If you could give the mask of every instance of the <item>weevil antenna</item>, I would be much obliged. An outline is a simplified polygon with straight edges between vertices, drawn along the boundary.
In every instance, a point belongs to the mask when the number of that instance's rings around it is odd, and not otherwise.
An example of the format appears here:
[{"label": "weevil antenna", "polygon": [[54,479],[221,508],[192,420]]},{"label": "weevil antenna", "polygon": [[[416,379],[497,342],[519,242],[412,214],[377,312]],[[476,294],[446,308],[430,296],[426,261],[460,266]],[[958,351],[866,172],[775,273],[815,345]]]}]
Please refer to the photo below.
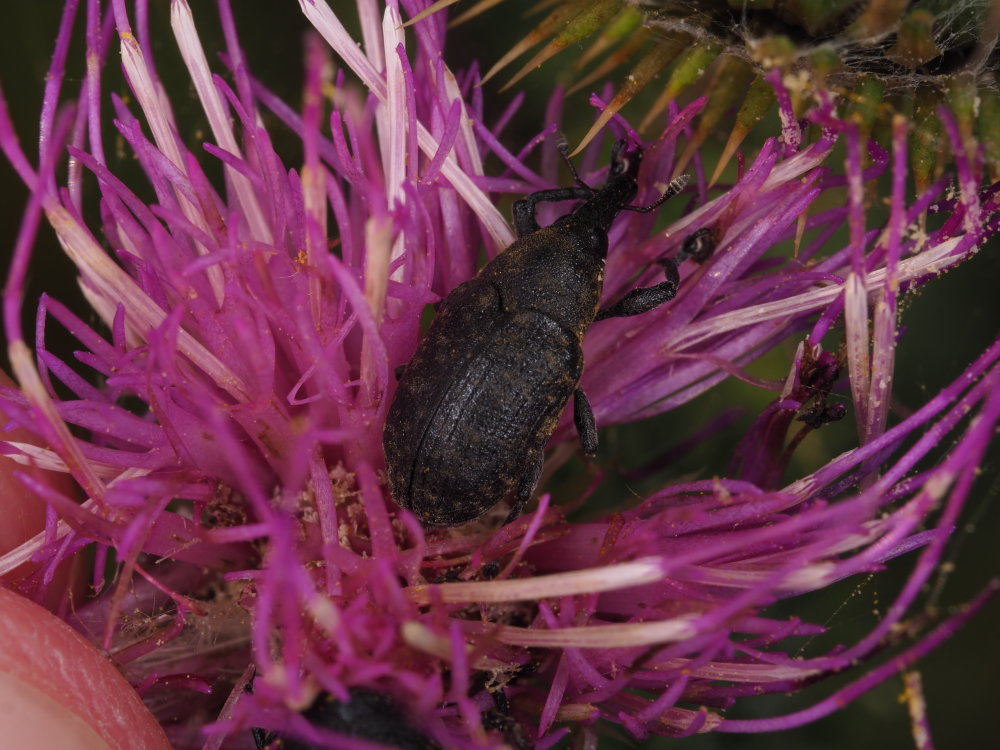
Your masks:
[{"label": "weevil antenna", "polygon": [[655,209],[674,196],[680,193],[686,186],[690,179],[688,175],[681,175],[670,182],[665,192],[654,202],[646,206],[622,206],[620,210],[627,210],[642,213],[648,213]]},{"label": "weevil antenna", "polygon": [[596,190],[583,181],[580,177],[575,166],[569,156],[569,144],[564,134],[557,132],[557,141],[556,145],[558,153],[560,154],[572,176],[574,183],[592,192],[596,192]]}]

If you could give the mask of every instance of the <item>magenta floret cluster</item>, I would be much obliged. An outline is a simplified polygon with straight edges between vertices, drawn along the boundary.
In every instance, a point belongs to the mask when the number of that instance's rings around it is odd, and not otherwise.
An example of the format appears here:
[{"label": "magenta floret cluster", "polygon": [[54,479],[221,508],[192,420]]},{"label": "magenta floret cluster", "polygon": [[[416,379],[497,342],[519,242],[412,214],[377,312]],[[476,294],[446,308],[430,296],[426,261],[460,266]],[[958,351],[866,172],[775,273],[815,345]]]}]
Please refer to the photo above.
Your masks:
[{"label": "magenta floret cluster", "polygon": [[[555,91],[540,134],[515,154],[502,146],[503,126],[519,113],[516,99],[498,123],[486,123],[476,70],[453,74],[443,56],[445,18],[433,14],[404,30],[398,4],[360,0],[361,47],[323,0],[299,0],[315,31],[306,44],[304,100],[299,110],[276,98],[247,68],[228,0],[217,3],[227,43],[219,64],[210,64],[186,2],[173,1],[173,33],[209,126],[203,144],[184,143],[152,61],[146,2],[68,3],[45,95],[37,159],[20,148],[5,110],[0,111],[0,146],[31,192],[3,299],[10,358],[19,389],[0,393],[6,423],[31,430],[36,441],[2,443],[6,456],[72,475],[85,502],[23,477],[51,510],[46,531],[0,559],[0,574],[30,559],[44,563],[17,588],[40,598],[61,561],[93,546],[95,599],[63,615],[111,652],[181,746],[215,746],[255,725],[337,747],[352,747],[296,714],[321,692],[346,700],[352,687],[376,688],[406,705],[425,733],[444,747],[484,747],[517,740],[549,748],[572,729],[593,743],[598,717],[621,724],[634,735],[783,729],[823,716],[913,662],[960,626],[997,588],[993,582],[961,613],[914,637],[904,626],[938,565],[1000,417],[1000,339],[913,415],[889,419],[899,296],[971,257],[998,228],[1000,202],[947,112],[940,112],[957,169],[908,202],[905,122],[897,121],[888,153],[825,101],[797,121],[777,71],[769,77],[782,105],[782,126],[729,185],[709,186],[696,156],[681,218],[662,229],[653,215],[624,213],[611,229],[605,298],[657,281],[656,259],[678,256],[686,237],[707,228],[715,247],[710,257],[683,261],[678,298],[649,314],[597,323],[586,339],[584,384],[600,427],[668,412],[731,376],[777,391],[738,447],[728,473],[675,483],[585,523],[566,517],[581,499],[542,495],[525,516],[497,529],[505,512],[453,529],[426,529],[392,503],[384,483],[381,435],[399,367],[418,345],[422,313],[513,239],[496,200],[560,184],[553,140],[561,114],[561,93]],[[765,606],[867,572],[906,552],[916,559],[907,583],[872,631],[856,643],[804,658],[789,653],[822,626],[766,614]],[[38,303],[34,340],[26,341],[20,324],[35,238],[44,221],[55,231],[93,311],[83,315],[46,296]],[[727,720],[726,709],[743,696],[790,691],[851,667],[857,679],[806,711],[766,720]],[[703,99],[678,109],[645,150],[638,204],[661,193]],[[847,413],[858,422],[858,446],[786,484],[790,451],[814,429]],[[117,177],[101,130],[108,117],[142,169],[148,184],[130,186]],[[784,383],[760,383],[746,365],[788,340],[798,345]],[[63,74],[72,35],[85,25],[89,64],[79,92],[70,92]],[[274,149],[263,113],[301,138],[303,162],[290,167]],[[102,89],[103,68],[119,51],[132,98],[127,101]],[[886,226],[869,226],[864,195],[889,184]],[[566,419],[551,443],[550,467],[572,454],[576,435]],[[510,701],[510,722],[487,729],[482,719],[501,689]],[[602,143],[585,150],[580,173],[599,184]],[[47,346],[54,325],[78,342],[70,357]],[[868,668],[866,658],[889,646],[899,651],[892,661]],[[624,119],[614,118],[614,136],[641,141]],[[953,443],[940,461],[924,460],[946,437]],[[847,383],[852,397],[846,407],[830,394]],[[92,204],[99,209],[99,225],[84,221]],[[400,2],[411,18],[425,3]],[[768,252],[794,242],[795,254]]]}]

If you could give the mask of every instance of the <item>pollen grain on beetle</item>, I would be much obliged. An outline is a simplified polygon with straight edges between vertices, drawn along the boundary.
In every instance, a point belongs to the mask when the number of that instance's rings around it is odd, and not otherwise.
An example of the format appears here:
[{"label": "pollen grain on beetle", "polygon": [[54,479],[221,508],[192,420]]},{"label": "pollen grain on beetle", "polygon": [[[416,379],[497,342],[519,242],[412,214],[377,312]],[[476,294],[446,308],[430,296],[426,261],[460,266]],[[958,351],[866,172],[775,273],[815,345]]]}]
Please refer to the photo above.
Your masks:
[{"label": "pollen grain on beetle", "polygon": [[[443,11],[404,25],[430,2],[359,2],[362,46],[326,0],[299,0],[308,24],[301,105],[285,102],[254,76],[236,35],[241,16],[219,0],[224,49],[205,49],[189,4],[174,0],[170,27],[158,27],[144,2],[88,0],[84,19],[68,1],[47,85],[36,156],[23,151],[0,101],[0,147],[30,192],[2,302],[15,388],[0,391],[4,419],[33,437],[2,443],[6,459],[72,476],[82,499],[22,479],[51,512],[48,526],[0,556],[4,584],[40,600],[54,584],[49,570],[88,550],[94,594],[59,611],[117,661],[179,748],[293,741],[340,748],[345,737],[417,748],[550,747],[569,734],[590,748],[608,721],[634,736],[783,730],[827,715],[916,662],[973,617],[998,587],[994,582],[954,615],[931,616],[922,596],[939,569],[1000,417],[1000,338],[921,404],[892,411],[897,347],[902,297],[974,256],[1000,224],[1000,187],[989,186],[958,122],[943,109],[940,122],[955,170],[913,195],[906,120],[898,116],[883,143],[862,133],[833,96],[799,113],[777,69],[767,79],[782,110],[778,130],[745,156],[731,182],[711,184],[707,151],[685,154],[686,181],[674,175],[706,99],[671,105],[664,130],[645,139],[618,113],[569,168],[560,163],[563,91],[555,90],[544,121],[512,104],[500,121],[517,118],[539,129],[529,143],[510,143],[487,124],[478,69],[450,69]],[[597,430],[674,411],[728,379],[771,393],[731,446],[728,413],[674,426],[645,465],[629,468],[612,441],[597,448]],[[824,625],[790,614],[804,595],[875,573],[887,565],[909,570],[906,583],[866,631],[842,646],[827,645]],[[56,234],[91,309],[75,310],[50,296],[26,300],[26,278],[44,266],[34,239],[44,223]],[[170,98],[153,59],[172,34],[207,126],[203,144],[186,142]],[[558,279],[580,269],[545,259],[567,234],[534,232],[568,216],[585,223],[596,263],[580,287]],[[785,694],[848,671],[854,680],[817,697],[809,708],[754,720],[729,711],[761,694]],[[469,402],[483,419],[509,403],[499,385],[488,401],[470,401],[501,365],[501,387],[520,380],[535,388],[521,412],[484,430],[467,428]],[[849,449],[804,468],[796,453],[845,416],[856,424]],[[428,309],[484,276],[495,286],[439,311],[465,319],[426,331]],[[606,505],[586,501],[602,479],[617,472],[647,488]],[[678,456],[712,442],[726,458],[693,474],[669,473]],[[145,175],[141,184],[112,159],[106,119]],[[567,325],[555,296],[577,287],[595,298]],[[102,86],[119,54],[130,96],[110,96]],[[90,65],[82,79],[65,74],[78,33]],[[448,496],[392,499],[408,486],[441,487],[448,469]],[[584,450],[586,470],[564,482],[552,474]],[[782,363],[780,378],[762,379],[752,365],[764,355]],[[519,453],[510,432],[531,427],[539,444]],[[276,132],[298,139],[299,162],[278,150]],[[37,313],[34,340],[21,328],[26,310]],[[55,330],[73,339],[72,354],[51,343]],[[513,228],[500,207],[522,197]],[[503,478],[481,468],[493,458],[505,462]],[[556,385],[541,387],[541,370],[559,370]],[[431,462],[430,440],[452,440]],[[508,331],[522,315],[537,329]],[[386,471],[385,450],[406,455]],[[545,285],[526,284],[542,263]],[[595,119],[608,102],[591,97]]]}]

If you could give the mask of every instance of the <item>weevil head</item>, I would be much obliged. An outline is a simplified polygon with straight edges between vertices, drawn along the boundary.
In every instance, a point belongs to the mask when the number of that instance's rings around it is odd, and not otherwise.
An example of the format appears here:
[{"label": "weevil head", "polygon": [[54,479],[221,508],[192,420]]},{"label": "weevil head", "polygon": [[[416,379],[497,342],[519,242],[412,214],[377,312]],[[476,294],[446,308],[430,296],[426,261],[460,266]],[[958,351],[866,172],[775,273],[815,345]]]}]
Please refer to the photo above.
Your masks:
[{"label": "weevil head", "polygon": [[594,192],[593,196],[575,210],[573,214],[574,221],[587,224],[592,226],[605,234],[609,231],[616,216],[635,196],[638,190],[637,177],[642,158],[642,150],[637,146],[631,146],[621,138],[612,147],[609,174],[604,186]]},{"label": "weevil head", "polygon": [[642,150],[637,146],[631,146],[623,139],[618,139],[612,147],[610,169],[608,183],[617,178],[623,177],[636,183],[639,168],[642,160]]}]

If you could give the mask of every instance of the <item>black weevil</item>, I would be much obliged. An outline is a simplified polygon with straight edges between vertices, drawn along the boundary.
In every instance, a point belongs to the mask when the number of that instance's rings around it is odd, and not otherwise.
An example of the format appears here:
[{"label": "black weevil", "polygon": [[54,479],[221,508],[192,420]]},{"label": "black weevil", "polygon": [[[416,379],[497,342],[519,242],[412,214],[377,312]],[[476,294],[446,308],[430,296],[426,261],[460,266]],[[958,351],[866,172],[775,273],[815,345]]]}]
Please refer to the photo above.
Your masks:
[{"label": "black weevil", "polygon": [[[430,525],[455,525],[474,519],[514,494],[513,518],[530,498],[541,473],[544,449],[570,396],[574,396],[574,419],[585,454],[596,454],[597,434],[593,414],[579,383],[583,367],[582,342],[587,328],[596,320],[644,313],[673,298],[680,280],[674,262],[660,261],[667,280],[654,286],[635,289],[607,308],[599,309],[610,226],[621,209],[648,213],[684,187],[687,178],[676,179],[655,203],[642,207],[627,205],[637,193],[637,177],[642,151],[618,141],[612,151],[609,178],[600,190],[587,186],[579,177],[562,142],[559,149],[574,179],[575,186],[535,192],[514,203],[513,212],[517,239],[470,280],[458,285],[444,300],[433,323],[403,372],[387,416],[383,440],[392,499]],[[538,227],[535,204],[580,199],[583,203],[545,228]]]}]

